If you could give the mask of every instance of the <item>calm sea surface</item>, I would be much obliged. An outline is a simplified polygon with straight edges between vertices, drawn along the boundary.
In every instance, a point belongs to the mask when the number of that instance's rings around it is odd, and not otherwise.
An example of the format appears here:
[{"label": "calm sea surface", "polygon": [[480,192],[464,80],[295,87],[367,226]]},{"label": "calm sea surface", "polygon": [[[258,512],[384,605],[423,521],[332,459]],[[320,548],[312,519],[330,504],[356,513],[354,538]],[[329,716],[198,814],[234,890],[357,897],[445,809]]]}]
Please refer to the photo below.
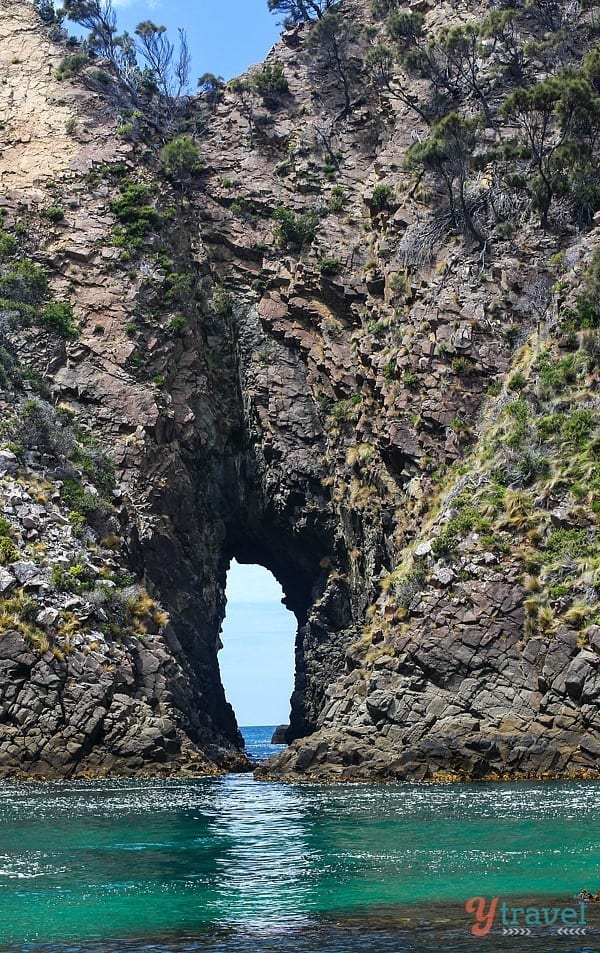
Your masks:
[{"label": "calm sea surface", "polygon": [[[472,937],[473,918],[465,912],[465,901],[472,896],[498,897],[510,906],[568,906],[579,889],[600,890],[600,783],[460,785],[288,785],[255,782],[249,775],[232,775],[219,779],[168,781],[121,781],[0,784],[0,950],[24,953],[243,953],[391,953],[508,951],[600,953],[600,904],[586,905],[586,936],[559,936],[557,927],[534,927],[530,936],[503,936],[498,916],[487,937]],[[257,759],[272,753],[270,728],[245,730],[249,754]]]}]

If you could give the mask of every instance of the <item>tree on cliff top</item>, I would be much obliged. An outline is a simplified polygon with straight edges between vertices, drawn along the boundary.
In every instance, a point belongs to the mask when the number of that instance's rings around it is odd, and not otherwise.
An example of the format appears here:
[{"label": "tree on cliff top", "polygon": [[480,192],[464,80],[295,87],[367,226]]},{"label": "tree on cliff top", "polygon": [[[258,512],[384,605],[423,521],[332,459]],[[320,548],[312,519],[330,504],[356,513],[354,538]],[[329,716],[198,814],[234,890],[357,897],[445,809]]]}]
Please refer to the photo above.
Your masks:
[{"label": "tree on cliff top", "polygon": [[[64,12],[68,18],[88,30],[87,46],[93,53],[105,57],[112,65],[118,78],[127,89],[132,100],[136,103],[139,90],[142,86],[155,89],[160,95],[168,117],[188,85],[190,57],[184,30],[179,30],[179,43],[177,51],[166,35],[166,28],[147,20],[137,25],[135,32],[136,40],[126,32],[118,36],[116,16],[112,0],[64,0]],[[158,117],[161,126],[164,122],[164,117]]]},{"label": "tree on cliff top", "polygon": [[331,74],[339,81],[344,95],[344,115],[348,114],[352,108],[351,97],[351,90],[360,72],[360,61],[352,55],[352,45],[358,35],[354,22],[345,17],[344,18],[337,9],[326,12],[313,27],[310,34],[308,45],[314,56],[315,64],[321,73],[327,76]]},{"label": "tree on cliff top", "polygon": [[191,61],[185,32],[179,28],[179,48],[177,56],[174,44],[169,40],[166,34],[166,27],[156,25],[151,20],[146,20],[136,26],[135,35],[139,38],[138,51],[147,63],[154,81],[161,94],[169,101],[180,97],[188,85],[190,66]]},{"label": "tree on cliff top", "polygon": [[268,0],[268,7],[271,12],[285,14],[284,25],[287,29],[295,24],[315,19],[320,19],[325,11],[333,7],[339,0]]}]

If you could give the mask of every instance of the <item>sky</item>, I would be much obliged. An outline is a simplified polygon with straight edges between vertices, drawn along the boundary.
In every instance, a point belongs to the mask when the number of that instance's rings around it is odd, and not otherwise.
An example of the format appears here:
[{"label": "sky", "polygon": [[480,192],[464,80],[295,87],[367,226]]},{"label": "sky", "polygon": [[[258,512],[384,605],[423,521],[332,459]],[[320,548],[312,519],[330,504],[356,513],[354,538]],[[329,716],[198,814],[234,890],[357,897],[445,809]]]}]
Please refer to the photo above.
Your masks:
[{"label": "sky", "polygon": [[138,22],[149,19],[158,25],[166,25],[170,39],[176,41],[178,27],[185,29],[192,58],[192,92],[196,85],[198,77],[207,71],[228,80],[242,73],[251,65],[261,61],[279,37],[278,17],[268,12],[267,0],[112,0],[116,10],[119,31],[133,32]]},{"label": "sky", "polygon": [[227,699],[232,704],[239,726],[278,725],[289,721],[289,701],[293,689],[294,649],[296,618],[281,603],[283,591],[270,572],[262,567],[242,565],[233,560],[227,579],[227,609],[221,637],[223,648],[219,653],[219,665]]}]

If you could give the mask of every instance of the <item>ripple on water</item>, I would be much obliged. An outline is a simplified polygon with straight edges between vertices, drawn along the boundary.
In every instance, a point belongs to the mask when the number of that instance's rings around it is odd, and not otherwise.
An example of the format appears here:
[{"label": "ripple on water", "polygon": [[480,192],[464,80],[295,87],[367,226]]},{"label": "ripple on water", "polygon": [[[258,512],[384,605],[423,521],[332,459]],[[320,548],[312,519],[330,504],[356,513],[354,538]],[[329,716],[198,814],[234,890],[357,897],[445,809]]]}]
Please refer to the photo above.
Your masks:
[{"label": "ripple on water", "polygon": [[[464,914],[464,901],[471,895],[557,898],[563,903],[583,886],[598,890],[600,783],[463,785],[285,785],[254,782],[247,774],[223,778],[194,780],[71,782],[40,784],[2,783],[0,787],[0,938],[5,950],[33,953],[164,953],[277,951],[355,953],[360,950],[394,953],[428,950],[476,953]],[[528,938],[527,953],[600,951],[599,936],[587,947],[579,939],[548,936]],[[506,937],[486,937],[485,953],[515,949]]]}]

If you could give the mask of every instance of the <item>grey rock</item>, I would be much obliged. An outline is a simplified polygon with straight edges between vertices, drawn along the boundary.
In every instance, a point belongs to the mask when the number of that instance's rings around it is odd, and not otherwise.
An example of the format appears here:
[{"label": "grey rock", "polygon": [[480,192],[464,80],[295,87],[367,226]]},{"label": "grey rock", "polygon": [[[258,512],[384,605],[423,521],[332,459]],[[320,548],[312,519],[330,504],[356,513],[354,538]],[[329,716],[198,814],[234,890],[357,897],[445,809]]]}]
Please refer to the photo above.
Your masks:
[{"label": "grey rock", "polygon": [[6,450],[0,450],[0,472],[5,473],[12,474],[16,473],[19,467],[19,463],[17,457],[12,451]]},{"label": "grey rock", "polygon": [[60,614],[57,609],[46,607],[36,616],[36,622],[41,626],[45,628],[53,626],[56,622]]},{"label": "grey rock", "polygon": [[0,566],[0,594],[7,594],[16,584],[16,580],[12,573]]},{"label": "grey rock", "polygon": [[441,585],[445,587],[451,585],[451,584],[455,578],[455,572],[450,567],[440,566],[436,566],[433,571],[432,574],[433,579]]},{"label": "grey rock", "polygon": [[23,585],[36,587],[44,584],[45,580],[40,571],[40,569],[35,563],[24,560],[20,560],[12,564],[12,570],[19,582]]}]

